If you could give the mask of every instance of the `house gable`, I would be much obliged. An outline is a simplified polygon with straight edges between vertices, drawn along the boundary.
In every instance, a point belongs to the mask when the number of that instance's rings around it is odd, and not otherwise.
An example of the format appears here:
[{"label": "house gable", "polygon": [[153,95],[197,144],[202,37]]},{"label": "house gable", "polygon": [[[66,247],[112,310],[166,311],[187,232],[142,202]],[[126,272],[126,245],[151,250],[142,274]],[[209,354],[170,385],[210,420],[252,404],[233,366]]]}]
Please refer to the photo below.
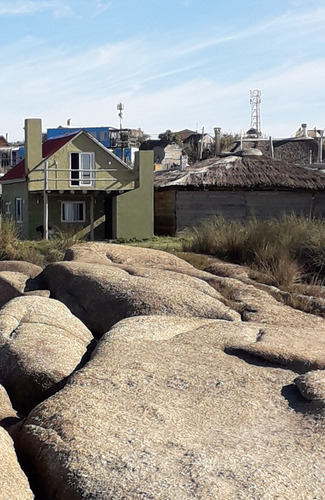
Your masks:
[{"label": "house gable", "polygon": [[[42,162],[31,170],[28,175],[28,189],[33,192],[43,190],[45,185],[49,191],[64,191],[68,190],[79,191],[89,190],[92,191],[114,191],[134,189],[135,183],[135,178],[134,171],[85,131],[82,131],[70,137],[59,149],[53,148],[50,155],[45,158]],[[90,182],[82,182],[82,174],[74,172],[75,176],[79,181],[72,180],[72,154],[78,160],[78,155],[91,155],[92,164],[90,167],[91,173],[89,174]],[[52,139],[47,141],[49,150],[52,141],[59,139]]]}]

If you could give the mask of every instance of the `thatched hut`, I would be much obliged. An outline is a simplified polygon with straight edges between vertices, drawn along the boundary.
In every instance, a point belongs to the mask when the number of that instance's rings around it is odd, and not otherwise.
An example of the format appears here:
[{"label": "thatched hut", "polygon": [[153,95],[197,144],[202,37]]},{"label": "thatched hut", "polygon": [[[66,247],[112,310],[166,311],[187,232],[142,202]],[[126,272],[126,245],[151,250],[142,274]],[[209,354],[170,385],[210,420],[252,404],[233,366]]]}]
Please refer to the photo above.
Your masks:
[{"label": "thatched hut", "polygon": [[253,215],[262,218],[275,217],[285,213],[293,213],[322,218],[325,214],[325,172],[297,166],[263,155],[256,150],[244,150],[234,155],[209,159],[192,165],[184,170],[174,170],[155,172],[155,234],[172,235],[185,228],[196,224],[203,219],[219,213],[223,214],[228,219],[247,219]]}]

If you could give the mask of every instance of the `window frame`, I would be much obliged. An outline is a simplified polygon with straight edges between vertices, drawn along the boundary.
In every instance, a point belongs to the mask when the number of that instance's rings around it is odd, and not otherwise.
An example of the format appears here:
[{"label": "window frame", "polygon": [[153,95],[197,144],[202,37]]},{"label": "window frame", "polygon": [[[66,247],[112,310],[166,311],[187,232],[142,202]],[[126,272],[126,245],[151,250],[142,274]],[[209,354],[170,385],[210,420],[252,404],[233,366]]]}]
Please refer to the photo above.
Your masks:
[{"label": "window frame", "polygon": [[19,197],[15,198],[15,221],[18,223],[22,223],[23,221],[23,198],[22,198]]},{"label": "window frame", "polygon": [[[60,212],[61,218],[61,222],[64,223],[79,223],[86,222],[86,203],[85,201],[75,200],[64,200],[66,201],[61,201]],[[77,219],[69,220],[64,218],[65,213],[64,210],[64,205],[77,205],[77,204],[82,206],[82,212],[83,218],[81,219]],[[74,210],[73,211],[73,215],[75,215]]]},{"label": "window frame", "polygon": [[4,204],[4,215],[11,215],[11,201],[5,201]]},{"label": "window frame", "polygon": [[[70,187],[74,188],[77,187],[94,187],[95,183],[95,152],[70,152]],[[85,156],[89,157],[89,168],[84,168],[85,164],[83,160]],[[76,163],[77,157],[78,159]]]}]

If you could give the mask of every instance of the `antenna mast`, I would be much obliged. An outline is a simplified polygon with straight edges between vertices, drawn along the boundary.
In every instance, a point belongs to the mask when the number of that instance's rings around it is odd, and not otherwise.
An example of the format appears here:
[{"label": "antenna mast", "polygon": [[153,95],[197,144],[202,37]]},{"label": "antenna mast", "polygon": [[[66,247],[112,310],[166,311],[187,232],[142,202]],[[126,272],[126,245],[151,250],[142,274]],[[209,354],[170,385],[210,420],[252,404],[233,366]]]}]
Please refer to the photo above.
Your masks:
[{"label": "antenna mast", "polygon": [[124,108],[124,104],[121,102],[117,104],[117,110],[119,111],[118,116],[120,120],[120,131],[122,128],[123,112]]},{"label": "antenna mast", "polygon": [[257,134],[257,136],[261,136],[261,122],[260,113],[261,95],[261,91],[256,89],[254,90],[250,90],[250,94],[251,114],[251,129],[255,129]]}]

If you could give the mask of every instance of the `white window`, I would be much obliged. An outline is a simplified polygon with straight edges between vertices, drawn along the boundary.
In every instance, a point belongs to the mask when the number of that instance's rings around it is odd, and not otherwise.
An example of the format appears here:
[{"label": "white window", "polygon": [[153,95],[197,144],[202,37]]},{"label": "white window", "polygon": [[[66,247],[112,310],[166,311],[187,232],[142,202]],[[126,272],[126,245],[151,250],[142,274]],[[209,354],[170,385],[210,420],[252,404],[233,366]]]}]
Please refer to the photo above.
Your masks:
[{"label": "white window", "polygon": [[95,164],[95,153],[71,153],[70,165],[71,173],[70,186],[94,186],[94,176],[95,172],[94,168]]},{"label": "white window", "polygon": [[65,202],[61,202],[61,222],[85,222],[85,202],[71,201],[67,201]]},{"label": "white window", "polygon": [[5,202],[4,205],[4,214],[7,215],[11,215],[11,202]]},{"label": "white window", "polygon": [[23,202],[22,198],[15,198],[15,221],[18,222],[23,222]]}]

